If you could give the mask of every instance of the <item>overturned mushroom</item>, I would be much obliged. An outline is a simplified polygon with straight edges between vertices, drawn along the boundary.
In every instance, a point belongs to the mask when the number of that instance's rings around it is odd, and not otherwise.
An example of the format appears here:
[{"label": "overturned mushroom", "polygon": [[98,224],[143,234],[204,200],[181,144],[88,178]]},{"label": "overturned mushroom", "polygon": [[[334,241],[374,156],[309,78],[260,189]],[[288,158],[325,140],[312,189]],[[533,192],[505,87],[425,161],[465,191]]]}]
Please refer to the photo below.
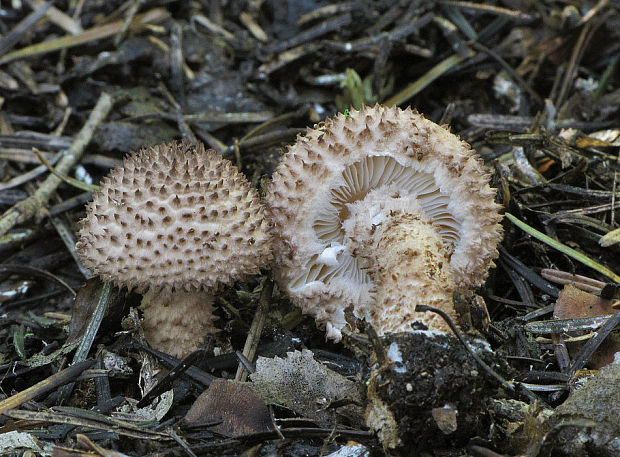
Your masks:
[{"label": "overturned mushroom", "polygon": [[415,312],[416,304],[436,306],[454,317],[453,290],[467,291],[481,285],[497,254],[496,246],[501,238],[499,207],[494,201],[495,190],[489,187],[489,179],[481,160],[469,146],[447,130],[409,109],[389,108],[378,105],[334,117],[310,130],[288,149],[275,173],[267,197],[279,235],[276,248],[277,274],[282,285],[297,305],[327,327],[328,337],[338,340],[346,323],[346,310],[371,322],[379,333],[407,331],[416,320],[432,330],[447,331],[445,323],[436,314]]},{"label": "overturned mushroom", "polygon": [[271,260],[271,237],[264,206],[260,201],[258,193],[235,167],[212,150],[206,150],[202,144],[194,145],[185,142],[165,144],[143,149],[126,157],[122,165],[112,170],[88,205],[86,218],[82,220],[77,249],[85,266],[105,280],[145,294],[141,306],[144,312],[144,328],[147,339],[154,348],[182,357],[197,347],[207,333],[214,329],[212,312],[213,294],[218,285],[230,283],[256,273]]}]

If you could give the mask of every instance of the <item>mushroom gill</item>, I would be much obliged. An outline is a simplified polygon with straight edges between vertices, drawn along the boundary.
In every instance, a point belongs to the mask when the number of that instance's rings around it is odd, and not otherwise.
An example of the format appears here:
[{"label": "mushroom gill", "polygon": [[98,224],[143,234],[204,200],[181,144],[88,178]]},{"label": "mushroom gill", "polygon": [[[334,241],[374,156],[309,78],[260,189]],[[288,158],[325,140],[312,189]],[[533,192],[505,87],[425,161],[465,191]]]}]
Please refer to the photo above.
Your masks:
[{"label": "mushroom gill", "polygon": [[501,238],[500,215],[482,163],[469,146],[443,128],[408,109],[388,108],[377,105],[327,120],[308,132],[289,148],[277,170],[267,196],[279,235],[276,274],[295,303],[327,327],[329,337],[340,339],[340,330],[346,325],[345,310],[350,309],[356,317],[368,319],[380,333],[408,330],[416,319],[431,329],[443,331],[446,325],[428,313],[414,313],[417,303],[438,306],[453,316],[452,293],[455,289],[469,290],[480,285],[497,254],[496,245]]},{"label": "mushroom gill", "polygon": [[[342,184],[330,190],[328,202],[317,215],[313,224],[314,234],[328,246],[321,255],[313,256],[306,266],[288,286],[293,289],[310,281],[328,281],[336,275],[347,275],[351,280],[368,284],[372,283],[372,278],[361,268],[357,257],[352,255],[351,251],[339,247],[344,247],[346,233],[343,227],[350,215],[350,205],[364,200],[370,191],[383,190],[389,194],[390,190],[415,197],[419,202],[422,212],[427,216],[446,244],[452,246],[458,241],[460,225],[448,208],[449,196],[442,192],[431,174],[417,171],[413,168],[400,165],[394,158],[386,156],[370,156],[345,168],[342,174]],[[327,255],[339,255],[338,262],[325,262]],[[376,205],[375,226],[383,218],[379,209]],[[373,223],[373,214],[368,214],[371,224]]]}]

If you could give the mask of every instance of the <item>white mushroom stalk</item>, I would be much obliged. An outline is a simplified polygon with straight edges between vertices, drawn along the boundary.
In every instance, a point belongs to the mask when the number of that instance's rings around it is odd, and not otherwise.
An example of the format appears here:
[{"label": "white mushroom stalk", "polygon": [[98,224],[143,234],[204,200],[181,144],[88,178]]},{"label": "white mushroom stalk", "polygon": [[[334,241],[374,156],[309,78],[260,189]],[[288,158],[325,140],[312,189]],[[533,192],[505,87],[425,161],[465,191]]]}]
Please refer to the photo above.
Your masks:
[{"label": "white mushroom stalk", "polygon": [[184,143],[165,144],[143,149],[127,156],[122,165],[113,169],[87,207],[87,217],[82,221],[77,249],[85,266],[105,280],[145,294],[141,305],[144,315],[143,326],[147,340],[155,348],[176,356],[183,356],[197,348],[207,334],[214,331],[212,310],[213,296],[219,285],[231,283],[257,273],[271,261],[271,227],[258,193],[232,163],[201,144]]},{"label": "white mushroom stalk", "polygon": [[452,295],[455,290],[468,291],[481,285],[497,254],[496,246],[501,238],[499,206],[494,202],[495,190],[489,187],[489,178],[480,159],[467,143],[414,111],[377,106],[334,117],[310,130],[288,149],[275,173],[267,197],[279,235],[276,252],[276,275],[296,304],[328,329],[328,337],[339,340],[348,313],[372,323],[379,334],[410,330],[416,321],[433,331],[447,331],[446,323],[431,313],[414,312],[417,303],[438,307],[454,317]]}]

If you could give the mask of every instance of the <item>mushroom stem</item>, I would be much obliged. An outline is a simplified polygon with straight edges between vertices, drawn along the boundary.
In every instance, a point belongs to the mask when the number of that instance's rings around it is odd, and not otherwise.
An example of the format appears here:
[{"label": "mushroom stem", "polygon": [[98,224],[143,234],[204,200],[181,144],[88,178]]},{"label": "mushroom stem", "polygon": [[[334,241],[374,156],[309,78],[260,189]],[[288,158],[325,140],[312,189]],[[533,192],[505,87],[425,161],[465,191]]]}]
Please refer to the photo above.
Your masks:
[{"label": "mushroom stem", "polygon": [[140,308],[143,312],[143,327],[146,339],[151,346],[159,350],[180,358],[187,355],[187,348],[198,348],[207,334],[213,333],[217,330],[213,324],[214,319],[212,312],[214,298],[211,291],[195,291],[191,292],[179,291],[157,291],[149,290],[143,297]]},{"label": "mushroom stem", "polygon": [[450,265],[449,253],[445,243],[431,222],[421,215],[399,212],[390,212],[385,220],[368,231],[369,240],[358,240],[359,254],[368,260],[375,277],[376,293],[375,303],[366,312],[370,321],[380,334],[391,332],[411,331],[411,323],[418,321],[424,323],[430,331],[449,332],[449,328],[443,319],[435,313],[414,311],[417,304],[425,304],[441,309],[455,320],[456,314],[452,298],[456,286]]}]

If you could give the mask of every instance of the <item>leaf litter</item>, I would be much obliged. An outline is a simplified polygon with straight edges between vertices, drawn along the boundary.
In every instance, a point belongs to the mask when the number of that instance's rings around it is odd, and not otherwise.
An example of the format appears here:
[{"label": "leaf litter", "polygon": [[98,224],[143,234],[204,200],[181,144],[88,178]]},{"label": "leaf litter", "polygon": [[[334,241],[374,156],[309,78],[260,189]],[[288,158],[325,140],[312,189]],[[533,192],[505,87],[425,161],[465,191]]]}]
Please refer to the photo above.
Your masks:
[{"label": "leaf litter", "polygon": [[[541,3],[536,8],[525,2],[492,4],[469,2],[318,2],[297,0],[253,2],[131,2],[11,2],[0,6],[0,198],[1,308],[0,335],[3,397],[0,401],[3,453],[58,456],[189,455],[350,455],[379,454],[388,448],[359,419],[373,404],[391,426],[393,445],[419,433],[416,451],[434,455],[607,455],[617,449],[618,343],[618,152],[620,95],[617,76],[620,15],[614,2]],[[67,178],[97,182],[132,149],[177,138],[203,141],[239,166],[254,185],[261,188],[279,161],[280,152],[303,130],[331,114],[375,102],[414,107],[472,144],[488,165],[508,216],[500,259],[475,301],[463,304],[471,318],[469,343],[492,370],[515,390],[506,389],[460,347],[415,336],[396,341],[404,362],[385,357],[394,341],[379,341],[370,332],[346,335],[343,344],[326,343],[312,321],[294,311],[286,296],[265,276],[222,289],[217,299],[219,333],[206,342],[204,351],[181,361],[146,347],[136,309],[138,298],[127,291],[106,291],[77,266],[73,245],[87,194]],[[203,414],[203,426],[186,428],[182,420],[210,384],[224,391]],[[238,428],[247,404],[238,402],[240,388],[248,387],[265,428]],[[233,384],[233,377],[249,371],[250,382]],[[224,404],[230,413],[226,428],[219,410]],[[413,446],[388,450],[406,455]],[[57,174],[48,174],[42,156]]]}]

